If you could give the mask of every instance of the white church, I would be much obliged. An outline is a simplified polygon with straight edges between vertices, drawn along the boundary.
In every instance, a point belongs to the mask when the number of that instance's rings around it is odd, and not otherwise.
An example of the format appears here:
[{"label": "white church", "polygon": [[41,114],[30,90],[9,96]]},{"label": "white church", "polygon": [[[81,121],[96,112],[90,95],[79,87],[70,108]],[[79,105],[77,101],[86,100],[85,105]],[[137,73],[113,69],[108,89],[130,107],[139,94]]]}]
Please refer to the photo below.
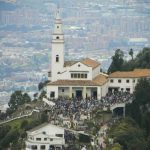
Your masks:
[{"label": "white church", "polygon": [[108,90],[127,91],[131,93],[133,93],[134,90],[139,78],[147,77],[150,78],[150,69],[137,69],[133,71],[127,72],[116,72],[109,75],[101,73],[100,70],[100,63],[96,61],[89,58],[86,58],[80,61],[65,61],[64,58],[64,36],[62,28],[62,22],[58,11],[56,15],[54,30],[52,37],[52,45],[51,66],[51,70],[48,74],[50,82],[47,85],[47,97],[51,99],[56,99],[59,97],[66,97],[73,98],[75,97],[80,98],[84,98],[93,97],[99,99],[107,94]]},{"label": "white church", "polygon": [[49,72],[49,80],[51,81],[47,86],[47,97],[52,98],[57,98],[60,96],[64,96],[72,98],[73,97],[84,97],[82,98],[91,97],[96,97],[101,98],[101,97],[106,95],[108,87],[108,82],[107,75],[104,74],[100,72],[100,64],[96,61],[89,58],[85,58],[84,60],[78,61],[65,61],[64,58],[64,35],[62,29],[62,22],[59,15],[59,12],[57,12],[54,29],[52,41],[52,45],[51,66],[51,72]]}]

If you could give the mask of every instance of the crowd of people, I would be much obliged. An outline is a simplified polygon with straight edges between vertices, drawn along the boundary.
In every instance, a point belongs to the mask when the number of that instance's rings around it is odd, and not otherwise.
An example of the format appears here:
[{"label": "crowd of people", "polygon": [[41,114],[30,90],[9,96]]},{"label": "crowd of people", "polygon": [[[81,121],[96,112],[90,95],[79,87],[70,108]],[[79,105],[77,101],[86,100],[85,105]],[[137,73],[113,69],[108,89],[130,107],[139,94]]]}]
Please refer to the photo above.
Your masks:
[{"label": "crowd of people", "polygon": [[[108,92],[106,96],[101,98],[101,100],[97,100],[96,98],[88,98],[84,99],[80,98],[74,98],[70,99],[70,98],[61,97],[56,100],[53,100],[53,101],[55,104],[56,105],[52,107],[54,108],[52,109],[56,117],[57,116],[61,114],[64,116],[62,117],[69,117],[74,115],[76,120],[79,119],[80,114],[83,113],[87,115],[89,113],[93,110],[97,108],[103,110],[104,107],[109,109],[113,104],[124,103],[131,102],[133,98],[133,94],[131,94],[128,92],[117,92],[111,93],[113,92]],[[19,116],[30,113],[30,110],[26,110],[26,113],[24,112],[19,113],[17,116],[19,115]],[[39,109],[42,110],[45,108],[47,109],[49,108],[48,106],[40,105]],[[75,115],[76,114],[78,115]]]},{"label": "crowd of people", "polygon": [[72,98],[72,99],[61,97],[56,100],[54,100],[55,104],[55,106],[53,106],[53,110],[58,117],[59,114],[63,114],[64,117],[69,117],[74,114],[88,113],[92,111],[93,109],[98,108],[102,110],[103,110],[104,107],[107,107],[109,109],[112,105],[120,103],[126,103],[131,102],[133,98],[133,94],[131,94],[128,92],[116,92],[114,93],[108,92],[106,96],[101,98],[101,100],[98,100],[94,98],[88,98],[84,99],[80,98]]},{"label": "crowd of people", "polygon": [[119,91],[117,92],[113,92],[115,93],[109,92],[107,93],[105,97],[102,97],[101,102],[103,106],[110,106],[114,104],[123,103],[127,103],[132,101],[133,99],[133,94],[128,93],[130,92],[125,92]]}]

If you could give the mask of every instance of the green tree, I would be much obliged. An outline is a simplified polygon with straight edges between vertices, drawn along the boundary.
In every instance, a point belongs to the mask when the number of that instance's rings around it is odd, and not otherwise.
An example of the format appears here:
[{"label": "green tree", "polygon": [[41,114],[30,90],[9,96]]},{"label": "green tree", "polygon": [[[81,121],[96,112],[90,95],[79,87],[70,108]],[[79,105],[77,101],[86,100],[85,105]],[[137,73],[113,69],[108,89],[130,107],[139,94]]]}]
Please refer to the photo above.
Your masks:
[{"label": "green tree", "polygon": [[135,101],[139,103],[140,104],[150,104],[150,80],[145,78],[144,78],[140,80],[139,81],[136,87],[135,88],[135,92],[134,93],[135,97]]},{"label": "green tree", "polygon": [[40,92],[41,88],[42,90],[44,86],[43,82],[40,82],[38,85],[38,89]]},{"label": "green tree", "polygon": [[136,66],[134,67],[139,68],[150,68],[150,48],[146,47],[148,48],[143,48],[143,49],[137,56],[135,60],[136,62]]},{"label": "green tree", "polygon": [[8,125],[4,125],[0,126],[0,140],[4,138],[6,134],[10,131],[11,127]]},{"label": "green tree", "polygon": [[43,89],[47,84],[49,81],[43,81],[45,82],[40,82],[38,85],[38,87],[39,91]]},{"label": "green tree", "polygon": [[0,144],[3,148],[7,148],[10,144],[11,143],[16,142],[18,140],[19,134],[19,133],[17,129],[15,130],[10,130],[4,137],[1,141]]},{"label": "green tree", "polygon": [[23,99],[24,103],[28,103],[32,101],[31,100],[30,96],[26,93],[23,94]]},{"label": "green tree", "polygon": [[144,134],[144,133],[133,120],[127,118],[125,119],[124,119],[119,122],[118,122],[111,128],[109,136],[114,139],[114,142],[119,143],[123,148],[123,150],[146,150],[148,146],[148,144],[145,139]]},{"label": "green tree", "polygon": [[34,93],[33,98],[34,96],[34,101],[36,101],[38,97],[38,93]]},{"label": "green tree", "polygon": [[134,55],[133,50],[134,49],[130,49],[129,54],[131,57],[133,61],[133,53]]},{"label": "green tree", "polygon": [[16,92],[12,93],[12,95],[11,95],[9,103],[8,103],[10,110],[8,110],[10,113],[16,110],[17,110],[17,109],[19,105],[23,105],[23,104],[31,101],[31,99],[27,93],[24,93],[23,95],[22,91],[14,91]]},{"label": "green tree", "polygon": [[11,110],[15,111],[18,107],[18,105],[20,105],[24,103],[23,98],[23,96],[22,91],[16,91],[11,95],[10,100],[8,104]]},{"label": "green tree", "polygon": [[122,69],[122,67],[124,63],[124,58],[123,60],[124,55],[123,51],[122,51],[119,49],[118,48],[115,52],[115,54],[116,55],[112,56],[112,62],[108,70],[108,73],[111,73],[117,71],[121,71]]},{"label": "green tree", "polygon": [[108,73],[111,73],[117,71],[129,71],[133,70],[137,68],[142,68],[142,69],[146,68],[150,68],[150,49],[148,46],[147,48],[143,48],[143,51],[142,49],[134,59],[133,55],[134,55],[133,49],[130,49],[129,54],[130,55],[132,59],[128,61],[125,61],[123,58],[123,53],[121,50],[117,49],[114,56],[112,56],[112,62],[108,70]]},{"label": "green tree", "polygon": [[41,100],[44,98],[42,97],[46,97],[46,91],[42,91],[39,97],[40,101]]}]

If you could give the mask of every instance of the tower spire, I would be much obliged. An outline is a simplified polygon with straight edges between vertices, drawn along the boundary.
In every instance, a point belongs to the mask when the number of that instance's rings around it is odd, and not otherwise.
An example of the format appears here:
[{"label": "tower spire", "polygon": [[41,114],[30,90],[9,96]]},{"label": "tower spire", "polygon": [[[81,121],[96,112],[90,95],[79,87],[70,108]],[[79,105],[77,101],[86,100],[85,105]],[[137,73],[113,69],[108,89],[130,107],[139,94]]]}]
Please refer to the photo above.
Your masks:
[{"label": "tower spire", "polygon": [[52,67],[51,68],[52,76],[51,81],[56,81],[59,77],[58,78],[58,73],[62,72],[63,71],[64,61],[64,36],[62,28],[62,23],[59,11],[59,7],[58,7],[56,12],[54,28],[52,39],[52,50],[51,63]]},{"label": "tower spire", "polygon": [[57,5],[57,9],[56,16],[56,20],[62,19],[60,17],[60,9],[59,5]]},{"label": "tower spire", "polygon": [[58,34],[62,35],[63,34],[62,27],[62,21],[60,15],[60,10],[58,5],[57,8],[55,20],[54,30],[54,34]]}]

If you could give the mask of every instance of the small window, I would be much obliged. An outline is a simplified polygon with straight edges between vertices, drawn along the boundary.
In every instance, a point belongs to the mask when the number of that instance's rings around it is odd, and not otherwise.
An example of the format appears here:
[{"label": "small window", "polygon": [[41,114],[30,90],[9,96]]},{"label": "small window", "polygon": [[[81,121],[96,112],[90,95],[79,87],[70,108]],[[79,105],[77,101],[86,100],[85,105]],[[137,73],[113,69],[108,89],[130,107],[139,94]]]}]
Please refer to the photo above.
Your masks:
[{"label": "small window", "polygon": [[63,134],[56,134],[57,137],[63,137]]},{"label": "small window", "polygon": [[79,67],[82,65],[78,64],[78,68]]},{"label": "small window", "polygon": [[121,83],[121,80],[119,78],[118,83]]},{"label": "small window", "polygon": [[40,148],[41,146],[41,150],[45,150],[45,145],[41,145]]},{"label": "small window", "polygon": [[41,138],[36,138],[36,141],[41,141]]},{"label": "small window", "polygon": [[133,79],[133,83],[135,83],[135,79]]},{"label": "small window", "polygon": [[111,79],[110,82],[113,83],[113,79]]},{"label": "small window", "polygon": [[36,150],[37,149],[37,145],[33,145],[30,147],[34,150]]},{"label": "small window", "polygon": [[62,89],[62,92],[64,92],[64,89]]},{"label": "small window", "polygon": [[50,95],[51,98],[54,98],[55,96],[55,92],[51,92]]},{"label": "small window", "polygon": [[77,74],[74,74],[74,78],[77,78]]},{"label": "small window", "polygon": [[48,77],[51,77],[51,72],[48,72]]},{"label": "small window", "polygon": [[84,78],[84,74],[81,74],[81,78]]},{"label": "small window", "polygon": [[87,74],[85,74],[85,78],[87,78]]},{"label": "small window", "polygon": [[78,74],[78,78],[80,78],[80,74]]},{"label": "small window", "polygon": [[129,83],[129,80],[126,80],[126,83]]},{"label": "small window", "polygon": [[73,78],[73,74],[71,74],[71,78]]},{"label": "small window", "polygon": [[47,138],[44,138],[44,141],[47,141]]},{"label": "small window", "polygon": [[52,137],[51,139],[50,137],[50,141],[53,141]]},{"label": "small window", "polygon": [[59,26],[56,27],[59,28]]},{"label": "small window", "polygon": [[56,55],[56,62],[59,62],[59,55]]},{"label": "small window", "polygon": [[57,36],[56,39],[59,39],[59,36]]},{"label": "small window", "polygon": [[41,133],[46,134],[46,132],[44,131]]}]

